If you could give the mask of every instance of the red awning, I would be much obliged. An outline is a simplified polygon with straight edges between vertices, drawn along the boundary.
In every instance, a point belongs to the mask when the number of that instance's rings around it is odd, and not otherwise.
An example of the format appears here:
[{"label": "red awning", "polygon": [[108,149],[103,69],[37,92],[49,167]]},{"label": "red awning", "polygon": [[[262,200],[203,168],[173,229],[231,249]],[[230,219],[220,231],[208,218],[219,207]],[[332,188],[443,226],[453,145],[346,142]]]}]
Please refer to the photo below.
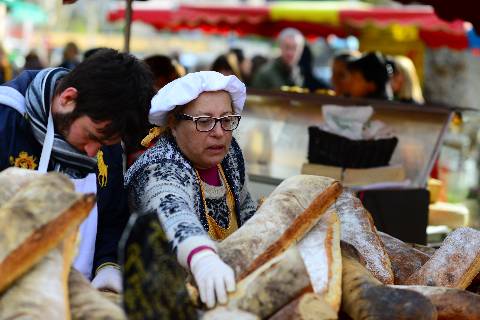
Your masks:
[{"label": "red awning", "polygon": [[[464,49],[469,46],[463,21],[446,22],[438,18],[431,8],[379,8],[373,7],[369,9],[338,9],[338,24],[300,21],[296,19],[289,20],[288,15],[279,20],[270,17],[272,6],[182,6],[167,8],[143,8],[139,2],[134,2],[132,21],[140,21],[149,24],[160,30],[178,31],[184,29],[200,29],[206,32],[225,34],[233,31],[241,35],[256,35],[272,37],[285,27],[294,27],[300,30],[308,37],[325,37],[332,34],[343,37],[349,34],[357,35],[364,26],[368,24],[385,27],[394,23],[402,25],[414,25],[418,27],[420,36],[427,46],[432,47],[446,46],[457,49]],[[123,7],[109,12],[108,17],[109,21],[115,21],[124,18],[125,13]]]}]

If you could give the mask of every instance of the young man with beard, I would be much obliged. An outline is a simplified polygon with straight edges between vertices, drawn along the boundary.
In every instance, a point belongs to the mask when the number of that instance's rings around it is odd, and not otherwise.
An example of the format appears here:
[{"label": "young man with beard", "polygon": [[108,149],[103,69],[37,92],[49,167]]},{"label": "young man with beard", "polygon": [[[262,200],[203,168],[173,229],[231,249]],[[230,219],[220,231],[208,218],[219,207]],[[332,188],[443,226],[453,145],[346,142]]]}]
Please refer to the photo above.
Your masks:
[{"label": "young man with beard", "polygon": [[80,228],[81,242],[74,266],[87,277],[93,279],[92,283],[96,288],[121,292],[122,288],[121,274],[117,262],[117,246],[129,215],[123,184],[123,152],[120,142],[124,137],[132,135],[146,122],[151,99],[154,93],[152,76],[146,65],[131,55],[111,49],[102,49],[81,63],[72,71],[62,68],[50,68],[39,71],[25,71],[16,78],[0,87],[0,170],[13,166],[37,170],[41,172],[58,171],[70,177],[79,192],[96,192],[97,204]]}]

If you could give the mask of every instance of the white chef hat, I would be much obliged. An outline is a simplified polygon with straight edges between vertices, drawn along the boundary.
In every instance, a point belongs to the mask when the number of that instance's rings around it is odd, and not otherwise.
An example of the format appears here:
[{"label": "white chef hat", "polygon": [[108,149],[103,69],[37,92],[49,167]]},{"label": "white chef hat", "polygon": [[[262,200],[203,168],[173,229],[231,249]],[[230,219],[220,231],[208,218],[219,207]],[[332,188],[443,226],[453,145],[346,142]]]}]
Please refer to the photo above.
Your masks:
[{"label": "white chef hat", "polygon": [[219,72],[211,71],[199,71],[201,72],[190,73],[169,83],[159,90],[157,94],[151,99],[151,106],[149,114],[149,119],[150,123],[161,126],[166,125],[167,116],[168,112],[174,109],[175,107],[184,105],[197,98],[202,93],[206,91],[226,91],[230,94],[233,104],[234,112],[238,114],[242,112],[246,98],[246,87],[235,75],[225,76]]}]

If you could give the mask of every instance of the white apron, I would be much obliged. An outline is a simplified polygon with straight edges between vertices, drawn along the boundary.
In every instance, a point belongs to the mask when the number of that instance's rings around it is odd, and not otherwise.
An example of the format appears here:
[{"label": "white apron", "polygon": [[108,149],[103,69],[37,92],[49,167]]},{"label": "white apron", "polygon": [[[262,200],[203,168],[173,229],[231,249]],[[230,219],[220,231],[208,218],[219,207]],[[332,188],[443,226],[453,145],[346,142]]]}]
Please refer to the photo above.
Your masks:
[{"label": "white apron", "polygon": [[[97,211],[97,205],[95,204],[88,217],[80,226],[80,243],[78,253],[74,261],[74,268],[81,272],[87,279],[91,279],[97,229],[98,214]],[[11,87],[5,86],[0,86],[0,103],[10,107],[25,115],[25,99],[21,93]],[[43,145],[42,151],[39,164],[38,171],[43,173],[47,172],[48,166],[53,145],[54,135],[54,128],[52,115],[50,111],[47,127],[47,131]],[[82,193],[96,193],[96,177],[95,173],[91,173],[86,177],[82,179],[71,179],[75,186],[76,191]]]},{"label": "white apron", "polygon": [[[87,279],[91,279],[91,275],[92,271],[96,237],[98,216],[97,209],[97,204],[96,204],[86,219],[80,226],[80,243],[78,252],[73,264],[74,268],[81,272]],[[47,131],[43,145],[42,151],[39,164],[38,171],[43,173],[47,172],[48,166],[53,145],[54,135],[54,126],[51,112],[50,111],[47,127]],[[96,179],[96,173],[91,173],[82,179],[71,179],[75,186],[75,191],[82,193],[92,193],[96,194],[97,190]]]}]

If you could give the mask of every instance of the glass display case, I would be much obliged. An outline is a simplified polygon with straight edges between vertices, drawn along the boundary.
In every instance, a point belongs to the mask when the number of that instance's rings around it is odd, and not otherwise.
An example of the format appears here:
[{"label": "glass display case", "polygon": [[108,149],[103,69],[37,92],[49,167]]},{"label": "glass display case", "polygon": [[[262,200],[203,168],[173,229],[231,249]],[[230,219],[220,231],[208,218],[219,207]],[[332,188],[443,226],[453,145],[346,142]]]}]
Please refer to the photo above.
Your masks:
[{"label": "glass display case", "polygon": [[356,190],[365,207],[370,211],[378,229],[407,242],[411,242],[425,244],[429,205],[429,193],[426,188],[427,182],[452,117],[454,109],[438,105],[416,105],[377,100],[362,100],[312,94],[273,92],[250,90],[240,125],[234,134],[242,148],[247,165],[250,182],[249,188],[254,198],[266,196],[284,179],[302,173],[302,166],[307,163],[309,139],[308,127],[322,124],[322,105],[336,105],[349,107],[364,106],[372,106],[374,110],[372,120],[380,120],[392,128],[398,141],[390,162],[390,166],[401,166],[404,171],[404,179],[395,183],[380,183],[365,185],[356,185]]},{"label": "glass display case", "polygon": [[403,166],[406,178],[403,185],[408,188],[422,188],[426,186],[426,182],[435,160],[452,114],[452,109],[441,106],[427,105],[414,105],[376,100],[357,100],[313,94],[303,94],[250,90],[240,125],[235,135],[241,145],[247,164],[247,168],[251,181],[267,184],[276,185],[286,178],[301,173],[302,165],[307,162],[308,140],[308,127],[322,124],[322,105],[359,106],[372,106],[374,110],[372,120],[381,120],[393,129],[395,135],[399,141],[389,164]]}]

